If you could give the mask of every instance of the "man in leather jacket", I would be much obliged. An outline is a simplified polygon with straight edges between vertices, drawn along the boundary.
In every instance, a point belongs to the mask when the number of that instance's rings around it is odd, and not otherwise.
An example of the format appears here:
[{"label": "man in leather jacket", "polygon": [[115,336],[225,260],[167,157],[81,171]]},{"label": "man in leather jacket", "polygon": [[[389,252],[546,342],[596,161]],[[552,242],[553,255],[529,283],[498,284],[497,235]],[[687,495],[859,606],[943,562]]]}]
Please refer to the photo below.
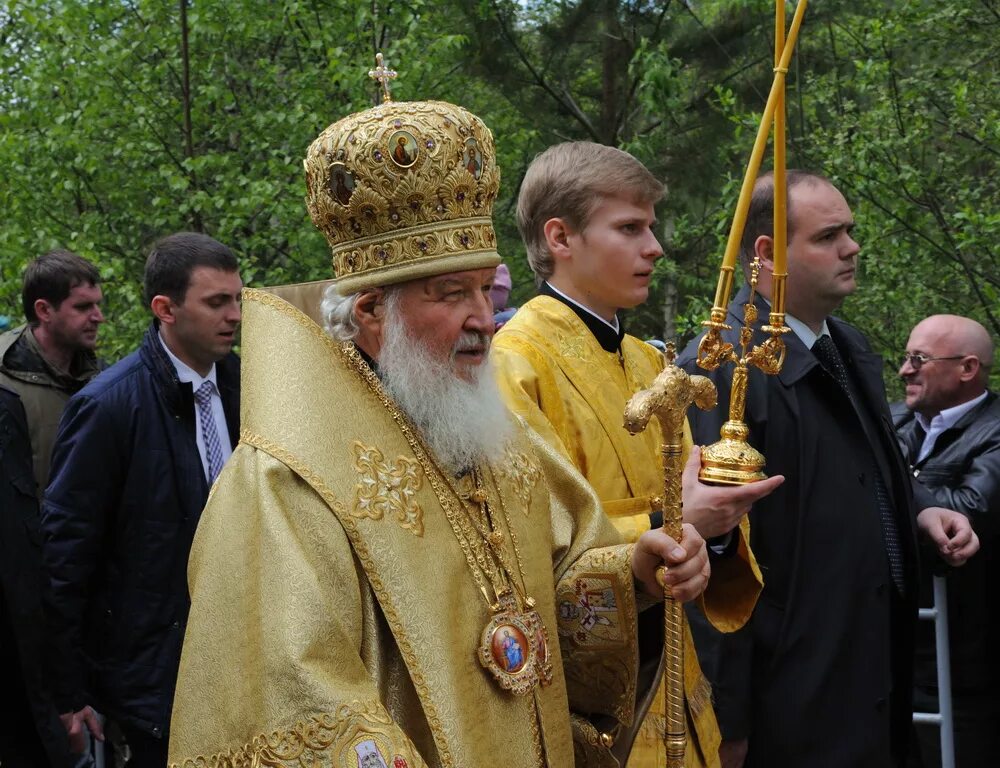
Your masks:
[{"label": "man in leather jacket", "polygon": [[[922,321],[912,330],[899,373],[906,385],[905,402],[893,406],[893,420],[916,479],[935,495],[938,505],[957,510],[968,516],[981,541],[981,550],[962,568],[949,572],[947,584],[956,765],[989,765],[995,728],[1000,721],[1000,662],[995,651],[1000,639],[1000,618],[989,588],[1000,578],[998,519],[1000,512],[1000,402],[987,386],[994,345],[984,327],[971,319],[952,315],[934,315]],[[915,705],[918,710],[938,711],[933,625],[922,623],[917,640],[917,663],[915,673]],[[926,726],[917,729],[923,767],[941,765],[938,729]],[[921,607],[932,605],[931,574],[925,571],[921,585]]]}]

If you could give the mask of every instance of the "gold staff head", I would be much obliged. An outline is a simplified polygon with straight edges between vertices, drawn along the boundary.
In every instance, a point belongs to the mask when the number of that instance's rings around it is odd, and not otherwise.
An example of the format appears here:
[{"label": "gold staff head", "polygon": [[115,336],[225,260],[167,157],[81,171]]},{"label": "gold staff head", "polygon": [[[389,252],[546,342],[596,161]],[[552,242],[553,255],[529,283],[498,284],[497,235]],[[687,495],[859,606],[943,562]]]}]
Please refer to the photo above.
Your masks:
[{"label": "gold staff head", "polygon": [[664,353],[664,368],[653,381],[650,387],[635,394],[627,404],[624,416],[624,426],[632,434],[637,434],[645,429],[652,416],[657,416],[665,444],[674,442],[677,435],[681,434],[684,419],[688,408],[692,403],[705,411],[715,407],[717,400],[716,388],[708,378],[701,376],[690,376],[687,372],[675,365],[675,344],[669,342]]}]

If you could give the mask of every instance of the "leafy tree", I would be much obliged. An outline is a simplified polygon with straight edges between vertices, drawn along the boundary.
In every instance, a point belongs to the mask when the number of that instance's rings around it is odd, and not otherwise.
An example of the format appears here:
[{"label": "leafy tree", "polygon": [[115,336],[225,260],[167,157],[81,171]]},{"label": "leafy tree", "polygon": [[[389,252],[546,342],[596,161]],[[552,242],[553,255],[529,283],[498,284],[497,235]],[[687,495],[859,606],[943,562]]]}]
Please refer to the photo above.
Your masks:
[{"label": "leafy tree", "polygon": [[327,246],[306,215],[301,160],[309,143],[328,123],[369,104],[376,90],[363,74],[373,63],[374,48],[383,46],[422,63],[409,69],[401,91],[422,96],[453,58],[456,37],[424,14],[431,6],[418,0],[366,7],[350,2],[240,0],[192,6],[114,0],[46,2],[29,0],[9,4],[3,17],[0,160],[10,180],[0,191],[6,217],[0,236],[4,280],[0,302],[15,317],[23,264],[35,255],[56,246],[71,248],[98,264],[104,277],[109,321],[102,335],[102,354],[113,360],[133,349],[148,319],[139,288],[145,254],[155,238],[184,228],[205,231],[239,252],[245,283],[271,284],[321,278],[331,274]]},{"label": "leafy tree", "polygon": [[[974,316],[998,337],[997,290],[1000,155],[998,66],[1000,13],[994,0],[967,0],[946,4],[931,1],[902,4],[823,3],[808,10],[788,83],[789,165],[814,169],[831,177],[852,203],[863,248],[861,288],[845,305],[841,314],[861,327],[886,359],[886,379],[894,396],[901,392],[895,372],[911,326],[929,314],[945,312]],[[674,213],[675,235],[667,247],[677,258],[681,298],[677,322],[681,334],[697,332],[696,321],[705,317],[738,187],[764,101],[744,81],[749,77],[764,94],[771,79],[771,59],[753,61],[747,51],[747,68],[734,79],[707,78],[706,119],[684,133],[692,143],[678,153],[675,136],[653,134],[638,141],[645,149],[674,155],[694,168],[700,183],[675,190],[666,206]],[[680,75],[694,62],[674,59],[660,51],[638,91],[652,102],[671,96]],[[739,12],[757,18],[769,15],[772,10],[752,3]],[[697,65],[692,77],[706,77],[711,68]],[[769,44],[761,38],[753,43],[766,52]]]},{"label": "leafy tree", "polygon": [[887,359],[887,379],[891,384],[911,326],[929,314],[946,312],[976,317],[996,336],[1000,334],[998,250],[1000,239],[1000,73],[996,63],[1000,48],[1000,12],[994,2],[970,0],[955,3],[913,2],[894,7],[893,13],[848,27],[831,29],[833,65],[826,74],[809,75],[802,91],[811,95],[803,110],[809,128],[800,153],[810,164],[827,169],[854,204],[863,248],[863,287],[844,312],[865,328]]},{"label": "leafy tree", "polygon": [[[669,260],[662,262],[655,275],[651,301],[630,316],[629,328],[640,335],[673,336],[675,316],[690,311],[686,297],[708,274],[707,243],[695,250],[670,241],[670,234],[687,228],[692,217],[700,223],[719,207],[717,175],[726,167],[726,156],[713,154],[716,143],[730,140],[731,126],[711,105],[719,84],[734,82],[760,97],[757,84],[743,75],[755,61],[770,60],[766,35],[772,26],[763,2],[707,2],[695,4],[678,0],[659,2],[628,2],[621,0],[583,0],[565,3],[486,0],[465,10],[472,32],[468,47],[474,72],[505,96],[532,127],[518,164],[503,166],[517,177],[507,192],[514,195],[530,159],[547,146],[564,140],[590,140],[622,147],[642,159],[658,177],[666,179],[672,192],[660,211]],[[534,287],[519,245],[511,264],[516,280],[529,291]]]},{"label": "leafy tree", "polygon": [[[531,157],[557,140],[588,139],[621,146],[640,157],[671,189],[658,211],[667,258],[658,265],[650,301],[629,316],[629,328],[640,335],[690,337],[706,315],[738,187],[772,76],[773,4],[768,0],[480,0],[473,2],[413,0],[290,0],[170,5],[146,0],[18,0],[0,9],[0,163],[9,171],[0,195],[6,219],[0,233],[0,311],[17,317],[20,274],[27,259],[54,246],[69,247],[96,261],[105,276],[109,318],[101,350],[111,360],[133,348],[148,318],[139,290],[144,255],[154,238],[179,229],[203,229],[239,251],[248,285],[319,279],[330,274],[328,249],[305,215],[301,161],[308,143],[330,122],[371,103],[376,88],[363,76],[378,49],[401,71],[393,93],[399,99],[439,98],[462,104],[481,116],[494,131],[503,181],[495,216],[501,254],[513,269],[517,302],[534,290],[513,219],[518,186]],[[843,308],[889,359],[888,381],[911,324],[933,311],[975,315],[997,334],[998,157],[1000,153],[999,12],[995,0],[852,3],[832,0],[809,7],[788,81],[789,164],[824,171],[841,187],[854,207],[864,252],[862,288]]]}]

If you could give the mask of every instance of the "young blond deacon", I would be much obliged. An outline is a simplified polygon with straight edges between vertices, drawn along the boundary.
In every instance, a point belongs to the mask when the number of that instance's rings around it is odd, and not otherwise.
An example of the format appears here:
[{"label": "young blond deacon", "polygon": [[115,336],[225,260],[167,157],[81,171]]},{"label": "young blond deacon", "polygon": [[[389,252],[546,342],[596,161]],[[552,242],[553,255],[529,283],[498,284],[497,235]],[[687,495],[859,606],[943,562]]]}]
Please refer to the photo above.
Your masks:
[{"label": "young blond deacon", "polygon": [[[642,533],[662,523],[661,499],[663,487],[658,428],[631,437],[622,426],[624,406],[634,392],[649,386],[664,364],[659,351],[623,331],[617,312],[642,304],[647,298],[654,265],[663,252],[653,232],[656,205],[665,189],[638,160],[621,150],[585,141],[554,145],[534,159],[522,183],[517,210],[518,224],[540,294],[525,304],[495,337],[492,354],[502,393],[510,407],[570,460],[593,486],[607,514],[626,540],[635,541]],[[713,560],[713,575],[703,606],[710,620],[724,632],[740,628],[749,616],[760,588],[760,576],[740,527],[751,504],[782,483],[780,476],[739,488],[706,487],[697,481],[698,450],[691,450],[690,433],[685,423],[685,452],[689,455],[683,481],[684,518],[706,538],[716,538],[721,555]],[[718,766],[719,733],[710,702],[710,692],[688,635],[685,672],[689,739],[687,766]],[[628,762],[629,768],[664,765],[662,698],[659,694],[639,731]],[[629,735],[621,734],[616,753],[621,754]]]}]

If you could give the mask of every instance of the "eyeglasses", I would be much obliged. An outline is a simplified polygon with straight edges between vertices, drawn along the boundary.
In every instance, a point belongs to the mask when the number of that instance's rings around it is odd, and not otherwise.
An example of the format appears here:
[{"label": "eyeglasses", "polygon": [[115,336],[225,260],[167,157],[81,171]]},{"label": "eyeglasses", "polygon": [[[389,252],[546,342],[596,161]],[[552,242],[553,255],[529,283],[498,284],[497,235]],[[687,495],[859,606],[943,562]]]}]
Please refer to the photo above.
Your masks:
[{"label": "eyeglasses", "polygon": [[922,353],[904,353],[902,364],[903,366],[908,362],[914,371],[919,371],[925,363],[936,361],[953,360],[963,359],[966,355],[930,357]]}]

